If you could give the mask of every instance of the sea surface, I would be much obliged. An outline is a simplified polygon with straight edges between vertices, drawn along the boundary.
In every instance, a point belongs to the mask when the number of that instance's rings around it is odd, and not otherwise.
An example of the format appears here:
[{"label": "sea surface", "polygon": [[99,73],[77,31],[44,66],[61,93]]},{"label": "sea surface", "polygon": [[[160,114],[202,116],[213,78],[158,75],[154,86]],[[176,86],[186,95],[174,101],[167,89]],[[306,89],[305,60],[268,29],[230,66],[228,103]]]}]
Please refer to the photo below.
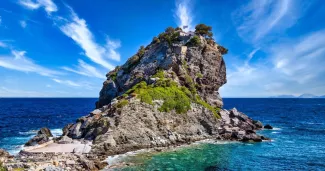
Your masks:
[{"label": "sea surface", "polygon": [[[224,98],[225,109],[230,109],[235,107],[240,111],[245,113],[254,119],[259,120],[265,124],[270,124],[276,129],[259,131],[259,133],[271,138],[272,142],[252,143],[216,142],[210,142],[200,143],[179,149],[173,152],[151,153],[141,154],[125,158],[125,161],[134,164],[123,170],[204,170],[208,171],[221,170],[325,170],[325,99],[291,99],[253,98],[249,99],[243,98]],[[61,133],[61,129],[66,123],[74,122],[77,118],[86,114],[93,110],[96,99],[12,99],[0,99],[0,148],[4,148],[8,150],[12,153],[17,153],[21,147],[31,136],[35,135],[35,130],[45,126],[54,131],[57,135]]]}]

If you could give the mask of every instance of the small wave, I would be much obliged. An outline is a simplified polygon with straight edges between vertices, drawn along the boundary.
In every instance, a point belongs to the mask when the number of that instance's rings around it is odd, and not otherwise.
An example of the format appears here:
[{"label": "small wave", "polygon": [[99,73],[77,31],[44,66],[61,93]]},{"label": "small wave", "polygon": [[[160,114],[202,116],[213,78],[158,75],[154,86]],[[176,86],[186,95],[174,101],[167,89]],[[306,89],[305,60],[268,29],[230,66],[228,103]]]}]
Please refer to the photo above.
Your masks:
[{"label": "small wave", "polygon": [[324,123],[310,122],[305,122],[305,124],[312,125],[324,125]]},{"label": "small wave", "polygon": [[273,130],[283,130],[280,128],[274,127]]},{"label": "small wave", "polygon": [[29,131],[23,132],[19,132],[20,135],[35,135],[37,132],[37,130],[31,130]]},{"label": "small wave", "polygon": [[17,155],[23,148],[24,145],[17,145],[19,146],[14,146],[10,149],[8,150],[9,154],[13,155]]},{"label": "small wave", "polygon": [[275,134],[281,133],[280,132],[274,131],[270,133]]}]

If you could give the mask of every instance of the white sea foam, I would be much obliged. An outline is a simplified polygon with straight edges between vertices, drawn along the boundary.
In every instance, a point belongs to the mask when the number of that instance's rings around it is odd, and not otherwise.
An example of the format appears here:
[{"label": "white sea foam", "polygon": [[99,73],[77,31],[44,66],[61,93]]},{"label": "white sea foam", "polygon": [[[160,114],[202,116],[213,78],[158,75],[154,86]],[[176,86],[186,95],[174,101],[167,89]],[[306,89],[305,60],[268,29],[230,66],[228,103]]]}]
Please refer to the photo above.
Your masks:
[{"label": "white sea foam", "polygon": [[274,127],[273,130],[283,130],[280,128]]},{"label": "white sea foam", "polygon": [[274,131],[270,133],[275,134],[281,133],[280,132]]},{"label": "white sea foam", "polygon": [[63,134],[62,129],[58,129],[60,128],[56,129],[50,129],[50,130],[54,137],[58,137],[62,135]]},{"label": "white sea foam", "polygon": [[28,130],[30,131],[23,132],[19,132],[20,135],[35,135],[37,132],[37,130]]}]

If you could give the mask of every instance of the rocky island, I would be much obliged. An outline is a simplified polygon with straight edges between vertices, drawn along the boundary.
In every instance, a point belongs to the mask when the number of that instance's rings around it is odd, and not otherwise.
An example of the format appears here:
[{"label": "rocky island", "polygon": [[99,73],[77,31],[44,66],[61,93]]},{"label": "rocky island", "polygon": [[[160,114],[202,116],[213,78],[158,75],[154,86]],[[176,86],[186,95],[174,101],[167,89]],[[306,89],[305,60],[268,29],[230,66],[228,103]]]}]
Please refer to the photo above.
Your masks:
[{"label": "rocky island", "polygon": [[[95,110],[80,118],[74,123],[69,124],[64,127],[62,136],[54,138],[47,128],[42,128],[35,137],[25,144],[26,148],[16,156],[10,156],[7,152],[0,151],[1,167],[11,170],[19,168],[29,170],[98,170],[110,168],[105,160],[109,156],[147,148],[156,149],[154,148],[172,147],[207,139],[218,141],[224,140],[250,142],[259,142],[270,139],[256,134],[256,130],[263,129],[263,124],[234,109],[229,110],[223,109],[223,102],[218,89],[226,83],[226,66],[223,57],[228,50],[214,41],[210,27],[203,24],[196,25],[195,32],[185,32],[180,28],[168,27],[164,32],[153,38],[152,42],[145,47],[141,46],[137,53],[128,59],[124,65],[117,67],[106,75],[107,79],[104,83]],[[269,126],[265,128],[273,128]]]}]

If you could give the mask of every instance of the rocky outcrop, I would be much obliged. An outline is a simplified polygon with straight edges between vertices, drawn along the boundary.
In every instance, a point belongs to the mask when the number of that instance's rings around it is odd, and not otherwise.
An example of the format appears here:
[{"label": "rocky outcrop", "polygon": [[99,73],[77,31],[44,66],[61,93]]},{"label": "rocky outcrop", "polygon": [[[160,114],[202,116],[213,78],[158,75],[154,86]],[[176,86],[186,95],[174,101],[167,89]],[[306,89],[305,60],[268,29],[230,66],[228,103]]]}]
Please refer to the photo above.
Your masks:
[{"label": "rocky outcrop", "polygon": [[[222,109],[223,101],[219,94],[219,88],[226,83],[226,67],[222,55],[227,53],[227,49],[219,45],[210,37],[193,33],[187,33],[169,28],[151,43],[148,47],[143,47],[123,65],[106,74],[107,79],[103,84],[99,99],[96,105],[96,109],[87,115],[77,119],[76,123],[69,124],[64,127],[62,136],[53,140],[57,145],[69,145],[79,143],[87,144],[79,148],[74,148],[71,153],[40,154],[21,152],[12,163],[17,163],[26,168],[38,168],[32,163],[26,166],[22,165],[29,159],[42,161],[42,169],[85,170],[98,170],[105,166],[102,161],[109,155],[118,154],[145,148],[170,147],[206,139],[239,141],[248,142],[258,142],[269,139],[255,133],[264,127],[260,121],[255,121],[244,114],[234,109],[229,110]],[[45,143],[52,137],[48,129],[41,129],[35,137],[25,145],[33,145]],[[51,164],[45,162],[51,159]],[[9,164],[8,167],[16,168]]]},{"label": "rocky outcrop", "polygon": [[268,140],[270,139],[263,136],[261,136],[257,135],[255,131],[263,128],[263,124],[259,121],[255,121],[250,118],[246,115],[240,112],[238,112],[236,108],[234,108],[229,111],[225,110],[220,111],[220,113],[222,118],[221,131],[219,131],[219,135],[218,139],[227,140],[236,140],[245,142],[250,141],[256,142],[260,142],[263,140]]},{"label": "rocky outcrop", "polygon": [[214,42],[208,43],[204,37],[200,36],[200,45],[193,46],[188,44],[192,37],[185,34],[180,34],[177,40],[172,43],[168,43],[167,41],[162,41],[159,43],[152,43],[145,48],[141,48],[138,53],[129,59],[126,63],[107,74],[107,79],[103,84],[103,88],[102,88],[97,106],[99,108],[110,103],[115,98],[121,95],[141,81],[150,82],[150,78],[160,69],[167,71],[168,75],[178,82],[181,85],[189,86],[189,79],[193,80],[193,85],[197,85],[197,91],[201,98],[210,104],[215,106],[222,107],[223,103],[218,91],[220,87],[226,83],[226,68],[219,45]]},{"label": "rocky outcrop", "polygon": [[50,141],[50,140],[53,136],[51,132],[48,128],[41,128],[38,132],[36,136],[35,136],[26,143],[25,146],[31,146],[40,145],[45,143],[49,141]]},{"label": "rocky outcrop", "polygon": [[2,163],[7,161],[7,160],[10,156],[10,154],[6,151],[2,149],[0,149],[0,164],[2,164]]},{"label": "rocky outcrop", "polygon": [[274,128],[270,125],[268,124],[264,126],[264,129],[272,129]]}]

